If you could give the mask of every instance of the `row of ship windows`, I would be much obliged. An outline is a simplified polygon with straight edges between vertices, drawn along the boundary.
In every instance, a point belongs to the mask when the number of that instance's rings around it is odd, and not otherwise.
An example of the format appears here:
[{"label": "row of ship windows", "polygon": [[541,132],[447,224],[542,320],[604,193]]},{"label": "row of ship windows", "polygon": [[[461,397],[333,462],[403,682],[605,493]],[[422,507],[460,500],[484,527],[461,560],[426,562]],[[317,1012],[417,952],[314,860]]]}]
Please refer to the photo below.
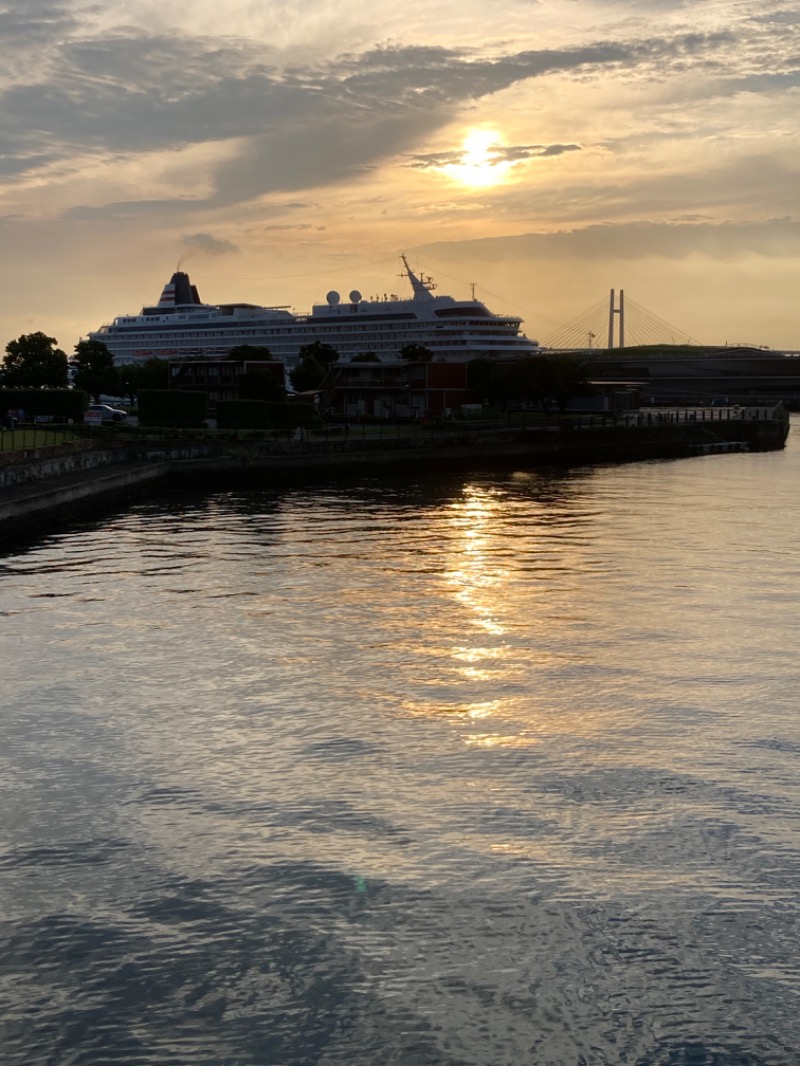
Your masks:
[{"label": "row of ship windows", "polygon": [[[171,339],[177,343],[186,338],[208,338],[257,337],[270,338],[281,337],[291,344],[309,343],[321,335],[341,337],[344,332],[355,345],[367,340],[382,340],[389,341],[399,333],[429,336],[430,326],[418,323],[394,325],[391,329],[375,326],[371,331],[363,330],[354,331],[341,326],[320,327],[305,335],[299,332],[295,338],[290,339],[285,337],[285,330],[254,329],[181,331],[180,339],[173,332],[163,333],[149,331],[133,336],[118,338],[122,340],[132,340],[144,337],[162,339]],[[467,324],[475,328],[480,335],[514,336],[518,335],[515,330],[506,327],[476,322]],[[463,330],[449,325],[445,327],[436,326],[436,330],[443,336],[458,335]]]},{"label": "row of ship windows", "polygon": [[[148,338],[147,349],[141,344],[135,344],[114,346],[113,351],[120,355],[131,352],[137,353],[145,350],[155,352],[165,352],[169,354],[208,358],[216,356],[224,357],[230,350],[230,346],[209,347],[198,347],[188,344],[176,345],[175,338],[170,338],[163,344],[159,344],[156,338]],[[372,350],[377,354],[394,355],[399,351],[396,343],[392,345],[368,345],[352,346],[352,351],[340,353],[344,355],[357,354]],[[480,338],[479,349],[519,347],[523,346],[520,338],[517,344],[509,345],[508,339]],[[271,350],[272,357],[280,359],[296,358],[299,352],[295,346],[282,347],[272,345]],[[459,348],[475,347],[475,343],[465,339],[459,339],[446,344],[439,345],[431,344],[424,345],[433,350],[440,348],[451,350]]]},{"label": "row of ship windows", "polygon": [[[434,322],[416,319],[409,322],[403,322],[396,320],[384,323],[366,322],[325,325],[319,324],[313,327],[314,334],[326,332],[360,332],[368,328],[393,333],[400,330],[419,328],[442,330],[462,329],[466,328],[484,330],[493,326],[508,330],[516,330],[519,324],[512,320],[506,322],[496,319],[450,319],[445,322]],[[114,325],[127,327],[131,326],[149,329],[156,328],[163,323],[156,322],[151,325],[145,325],[131,319],[119,319]],[[163,324],[173,329],[176,323],[188,322],[195,323],[211,317],[199,314],[190,319],[178,318]],[[258,331],[264,333],[285,332],[287,327],[285,321],[272,329],[260,323]],[[226,332],[238,327],[226,323]],[[102,327],[102,331],[109,327]]]},{"label": "row of ship windows", "polygon": [[[235,338],[227,334],[184,334],[179,338],[171,334],[151,334],[140,337],[115,338],[113,346],[117,348],[137,348],[145,345],[171,347],[196,346],[198,342],[225,341],[228,347],[246,343],[266,343],[276,352],[282,350],[295,351],[309,341],[277,339],[253,332],[238,334]],[[461,346],[477,341],[482,344],[503,344],[524,342],[525,338],[496,331],[491,333],[487,332],[473,338],[465,338],[461,335],[430,338],[424,335],[390,339],[379,335],[366,334],[356,338],[335,338],[340,347],[360,351],[371,348],[378,350],[396,350],[404,344],[415,340],[429,348]]]}]

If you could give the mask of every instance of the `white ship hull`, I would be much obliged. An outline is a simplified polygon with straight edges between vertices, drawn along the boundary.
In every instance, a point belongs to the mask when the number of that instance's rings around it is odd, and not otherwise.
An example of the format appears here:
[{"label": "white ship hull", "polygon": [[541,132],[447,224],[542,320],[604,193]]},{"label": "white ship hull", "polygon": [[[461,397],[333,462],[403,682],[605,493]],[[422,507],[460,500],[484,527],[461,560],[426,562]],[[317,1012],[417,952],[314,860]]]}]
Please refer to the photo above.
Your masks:
[{"label": "white ship hull", "polygon": [[480,357],[501,360],[531,356],[537,352],[537,343],[520,332],[521,318],[494,314],[478,300],[459,301],[447,295],[435,296],[429,279],[419,278],[405,265],[415,294],[409,299],[362,300],[360,293],[353,292],[346,303],[335,293],[329,293],[327,303],[315,306],[310,314],[294,314],[286,309],[240,304],[215,305],[203,304],[186,274],[176,273],[163,291],[159,305],[144,308],[139,315],[123,315],[88,336],[107,345],[117,365],[143,362],[152,359],[224,359],[232,348],[242,345],[264,346],[290,369],[298,360],[301,347],[317,341],[335,347],[342,363],[369,352],[383,360],[396,359],[404,346],[417,344],[429,349],[436,360],[461,362]]}]

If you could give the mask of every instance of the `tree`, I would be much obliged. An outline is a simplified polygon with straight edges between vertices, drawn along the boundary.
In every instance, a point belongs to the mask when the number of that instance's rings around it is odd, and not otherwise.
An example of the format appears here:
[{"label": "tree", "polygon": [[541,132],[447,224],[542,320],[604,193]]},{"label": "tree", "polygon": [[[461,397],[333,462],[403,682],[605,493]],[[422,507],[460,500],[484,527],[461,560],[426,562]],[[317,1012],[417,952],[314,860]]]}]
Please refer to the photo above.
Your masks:
[{"label": "tree", "polygon": [[143,363],[131,364],[124,364],[118,368],[119,388],[132,402],[136,401],[140,390],[159,390],[169,388],[169,376],[168,361],[161,359],[153,358]]},{"label": "tree", "polygon": [[539,356],[511,362],[507,366],[507,400],[524,404],[539,403],[544,409],[549,396],[549,380],[545,360]]},{"label": "tree", "polygon": [[306,345],[301,346],[299,350],[299,361],[289,373],[289,377],[293,388],[298,392],[310,391],[320,388],[327,377],[332,366],[339,358],[339,352],[332,346],[320,341],[315,341]]},{"label": "tree", "polygon": [[296,392],[312,391],[320,387],[328,374],[328,367],[319,362],[313,355],[305,355],[300,361],[289,373],[291,383]]},{"label": "tree", "polygon": [[103,342],[95,340],[81,340],[75,346],[74,364],[76,368],[74,378],[75,386],[87,392],[96,402],[101,394],[116,395],[120,388],[119,376],[113,362],[112,354]]},{"label": "tree", "polygon": [[590,393],[591,389],[584,364],[569,355],[558,353],[544,353],[535,357],[504,363],[495,363],[487,359],[476,359],[469,364],[468,373],[469,387],[480,394],[481,398],[505,405],[511,402],[540,404],[546,411],[548,402],[555,403],[562,412],[572,397]]},{"label": "tree", "polygon": [[339,359],[339,352],[332,346],[320,341],[315,341],[309,344],[301,346],[298,353],[301,361],[307,358],[311,358],[321,365],[327,370],[335,362]]},{"label": "tree", "polygon": [[586,364],[570,355],[561,353],[554,353],[541,356],[542,364],[542,391],[545,397],[554,402],[562,413],[572,397],[591,394],[592,388],[588,378]]},{"label": "tree", "polygon": [[62,388],[68,386],[68,364],[66,354],[60,349],[56,347],[57,341],[41,332],[24,335],[6,345],[6,353],[0,373],[0,381],[5,388],[41,388],[45,387]]},{"label": "tree", "polygon": [[379,356],[374,352],[369,351],[357,354],[350,359],[351,363],[379,362],[381,361]]},{"label": "tree", "polygon": [[227,354],[226,359],[238,361],[272,361],[272,356],[271,351],[267,346],[242,344],[234,347]]},{"label": "tree", "polygon": [[485,400],[492,404],[505,403],[511,395],[508,364],[497,363],[485,358],[477,358],[469,362],[467,369],[467,377],[469,388],[480,395],[481,400]]},{"label": "tree", "polygon": [[430,349],[423,345],[414,343],[410,343],[401,348],[399,355],[401,359],[411,362],[430,362],[433,358],[433,353]]},{"label": "tree", "polygon": [[239,399],[262,400],[274,402],[279,402],[286,399],[286,389],[273,373],[253,370],[239,376],[236,383]]}]

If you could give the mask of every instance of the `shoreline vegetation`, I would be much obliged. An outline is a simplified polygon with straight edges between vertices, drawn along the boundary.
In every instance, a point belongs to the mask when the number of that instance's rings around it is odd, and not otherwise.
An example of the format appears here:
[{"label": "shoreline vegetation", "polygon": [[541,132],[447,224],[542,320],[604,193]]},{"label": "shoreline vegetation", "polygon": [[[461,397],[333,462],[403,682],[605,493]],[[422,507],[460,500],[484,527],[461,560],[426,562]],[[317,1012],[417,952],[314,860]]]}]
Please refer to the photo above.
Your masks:
[{"label": "shoreline vegetation", "polygon": [[256,488],[321,478],[344,477],[382,470],[413,475],[448,469],[539,468],[682,458],[725,451],[757,451],[783,448],[789,429],[789,413],[781,405],[752,407],[653,409],[623,412],[615,416],[590,415],[437,425],[346,423],[329,426],[326,431],[231,431],[110,426],[93,428],[50,425],[3,430],[0,436],[0,532],[3,540],[68,524],[87,510],[129,499],[170,483],[211,489],[238,484]]}]

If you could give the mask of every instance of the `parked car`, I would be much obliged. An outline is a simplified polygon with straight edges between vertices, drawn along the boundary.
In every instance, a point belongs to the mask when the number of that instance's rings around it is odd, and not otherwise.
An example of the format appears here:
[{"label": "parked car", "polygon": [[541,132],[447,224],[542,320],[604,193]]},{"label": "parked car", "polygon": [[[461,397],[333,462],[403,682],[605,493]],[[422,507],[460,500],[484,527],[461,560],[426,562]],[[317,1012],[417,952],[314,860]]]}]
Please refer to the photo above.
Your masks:
[{"label": "parked car", "polygon": [[91,413],[90,421],[96,421],[98,414],[102,422],[111,421],[120,421],[128,418],[128,412],[119,408],[115,408],[105,404],[90,404],[87,410],[87,414]]}]

